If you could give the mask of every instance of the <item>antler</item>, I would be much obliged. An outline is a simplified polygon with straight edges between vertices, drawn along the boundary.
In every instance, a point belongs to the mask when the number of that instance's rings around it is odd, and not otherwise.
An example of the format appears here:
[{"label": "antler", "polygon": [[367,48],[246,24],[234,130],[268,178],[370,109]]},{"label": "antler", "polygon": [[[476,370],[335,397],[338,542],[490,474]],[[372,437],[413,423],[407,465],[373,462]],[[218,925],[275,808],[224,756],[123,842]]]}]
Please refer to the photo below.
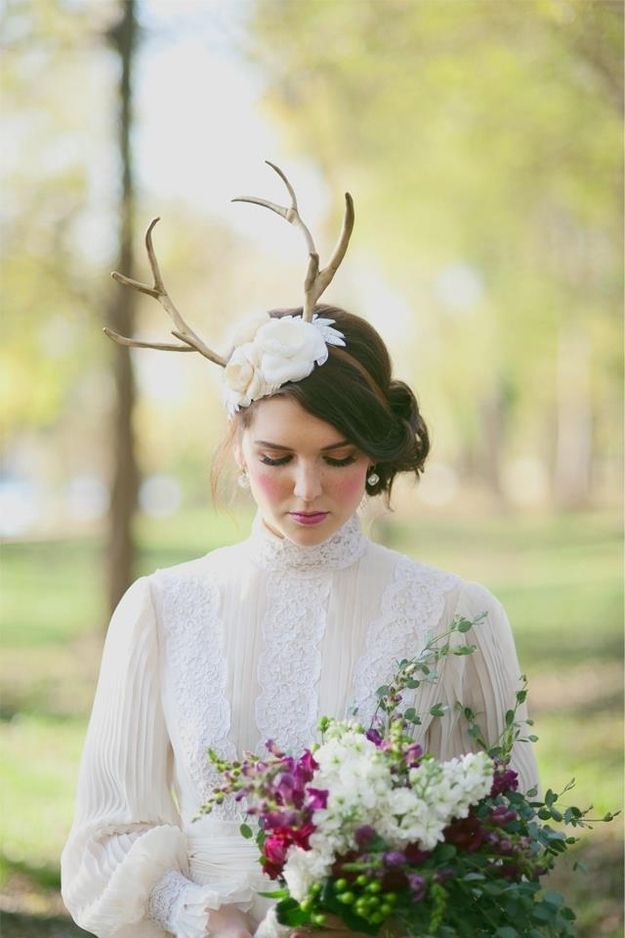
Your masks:
[{"label": "antler", "polygon": [[330,262],[325,268],[319,270],[319,256],[310,231],[299,215],[296,196],[293,188],[283,171],[267,159],[266,162],[284,181],[291,199],[291,206],[286,208],[269,201],[249,196],[235,197],[232,201],[250,202],[270,209],[283,217],[289,222],[301,228],[307,243],[309,254],[309,262],[304,285],[305,292],[303,310],[303,319],[311,322],[315,303],[330,283],[345,255],[354,224],[354,212],[353,201],[350,193],[345,193],[345,213],[341,233]]},{"label": "antler", "polygon": [[184,344],[151,343],[132,339],[121,335],[105,326],[104,333],[119,344],[126,346],[156,349],[181,352],[198,352],[216,364],[225,367],[227,362],[224,358],[208,348],[198,335],[189,327],[175,307],[164,285],[152,243],[152,231],[160,219],[156,217],[150,224],[146,232],[145,241],[148,256],[154,280],[153,287],[127,277],[115,271],[111,275],[117,282],[157,299],[176,327],[170,332]]}]

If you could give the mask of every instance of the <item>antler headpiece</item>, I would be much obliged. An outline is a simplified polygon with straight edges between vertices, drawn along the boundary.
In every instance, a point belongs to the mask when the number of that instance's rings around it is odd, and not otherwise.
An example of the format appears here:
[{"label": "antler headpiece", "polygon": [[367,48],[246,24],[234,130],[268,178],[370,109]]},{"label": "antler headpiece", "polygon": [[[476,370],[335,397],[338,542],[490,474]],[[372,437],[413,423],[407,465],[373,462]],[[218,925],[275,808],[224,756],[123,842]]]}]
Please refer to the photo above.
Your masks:
[{"label": "antler headpiece", "polygon": [[224,368],[226,405],[231,413],[276,390],[286,382],[300,380],[310,374],[315,365],[322,365],[328,359],[328,345],[345,345],[343,334],[332,327],[334,320],[320,318],[313,312],[315,304],[332,280],[346,252],[354,223],[354,210],[351,195],[345,192],[345,214],[339,240],[327,268],[319,269],[319,257],[311,233],[299,214],[295,192],[283,171],[273,163],[266,161],[284,181],[291,199],[290,207],[283,207],[269,201],[242,195],[232,200],[250,202],[271,209],[302,230],[308,247],[309,259],[304,286],[304,300],[302,316],[270,317],[268,313],[259,314],[241,325],[236,334],[233,349],[224,357],[211,350],[185,321],[171,300],[162,279],[152,242],[152,232],[159,218],[151,222],[146,233],[145,243],[154,281],[152,287],[116,272],[111,273],[116,281],[155,298],[163,307],[173,323],[171,333],[180,343],[154,343],[132,339],[121,335],[108,328],[103,329],[111,339],[126,346],[181,352],[197,352]]}]

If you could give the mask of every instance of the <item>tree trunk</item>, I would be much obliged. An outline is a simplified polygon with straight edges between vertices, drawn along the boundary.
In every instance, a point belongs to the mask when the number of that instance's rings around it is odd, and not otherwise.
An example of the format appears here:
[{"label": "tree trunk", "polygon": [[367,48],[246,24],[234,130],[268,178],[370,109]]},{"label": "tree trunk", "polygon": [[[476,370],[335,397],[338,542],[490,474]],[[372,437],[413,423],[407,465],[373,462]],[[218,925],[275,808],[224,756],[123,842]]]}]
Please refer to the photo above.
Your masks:
[{"label": "tree trunk", "polygon": [[577,509],[587,507],[590,501],[590,489],[592,454],[592,412],[590,382],[590,352],[589,343],[582,327],[572,324],[562,326],[558,339],[557,366],[557,429],[554,488],[556,501],[563,509]]},{"label": "tree trunk", "polygon": [[496,378],[490,394],[479,402],[480,436],[478,443],[478,466],[480,479],[486,484],[493,499],[503,505],[505,498],[501,477],[502,465],[502,457],[505,447],[505,439],[508,417],[508,392],[505,382],[502,378]]},{"label": "tree trunk", "polygon": [[[108,554],[108,590],[109,604],[111,611],[133,579],[134,556],[133,521],[137,502],[138,476],[132,418],[135,398],[135,384],[131,358],[127,348],[113,346],[114,374],[116,394],[112,433],[113,455],[113,473],[109,519],[110,524]],[[109,38],[119,57],[118,110],[117,140],[121,178],[119,213],[119,249],[117,269],[132,277],[133,271],[134,198],[132,155],[130,142],[132,123],[132,73],[137,27],[135,11],[135,0],[120,0],[121,17],[109,34]],[[134,331],[136,293],[116,285],[112,293],[107,321],[112,329],[130,337]]]}]

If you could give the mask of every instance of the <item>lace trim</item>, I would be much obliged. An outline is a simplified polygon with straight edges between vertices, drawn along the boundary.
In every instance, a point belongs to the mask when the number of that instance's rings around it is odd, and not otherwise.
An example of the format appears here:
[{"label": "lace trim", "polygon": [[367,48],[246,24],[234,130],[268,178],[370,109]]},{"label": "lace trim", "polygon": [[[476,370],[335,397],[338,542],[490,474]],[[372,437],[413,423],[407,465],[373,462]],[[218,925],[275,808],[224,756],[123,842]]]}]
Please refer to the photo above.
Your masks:
[{"label": "lace trim", "polygon": [[435,629],[441,617],[447,596],[460,582],[458,577],[415,562],[403,555],[398,562],[393,579],[382,595],[380,616],[371,622],[367,630],[366,650],[355,665],[353,682],[355,702],[359,720],[368,725],[374,713],[376,702],[375,690],[391,677],[395,662],[417,653]]},{"label": "lace trim", "polygon": [[148,917],[169,932],[175,932],[177,909],[179,903],[190,882],[180,871],[172,869],[167,871],[155,885],[149,897],[147,908]]},{"label": "lace trim", "polygon": [[[226,758],[236,759],[236,750],[229,738],[231,710],[226,694],[227,680],[227,666],[224,647],[223,624],[221,620],[219,590],[204,578],[159,571],[159,579],[163,584],[161,591],[161,616],[168,643],[168,654],[177,709],[179,714],[178,727],[188,771],[197,788],[198,798],[204,802],[220,780],[220,776],[207,760],[206,751],[212,747]],[[228,798],[213,810],[214,816],[242,820],[242,811],[233,799]]]},{"label": "lace trim", "polygon": [[368,544],[368,540],[362,531],[360,520],[357,514],[352,515],[348,521],[326,541],[314,546],[302,546],[294,543],[286,538],[281,538],[271,532],[265,525],[260,514],[256,514],[248,544],[251,549],[250,554],[256,564],[266,569],[279,571],[288,568],[317,573],[324,568],[343,569],[357,561],[364,553]]},{"label": "lace trim", "polygon": [[327,606],[332,578],[332,573],[317,574],[314,578],[297,576],[288,570],[269,576],[267,584],[267,612],[262,623],[263,649],[259,657],[257,669],[260,692],[255,704],[256,725],[260,734],[259,749],[271,735],[281,747],[294,752],[309,746],[314,738],[318,713],[318,686],[321,670],[321,656],[319,646],[325,631]]}]

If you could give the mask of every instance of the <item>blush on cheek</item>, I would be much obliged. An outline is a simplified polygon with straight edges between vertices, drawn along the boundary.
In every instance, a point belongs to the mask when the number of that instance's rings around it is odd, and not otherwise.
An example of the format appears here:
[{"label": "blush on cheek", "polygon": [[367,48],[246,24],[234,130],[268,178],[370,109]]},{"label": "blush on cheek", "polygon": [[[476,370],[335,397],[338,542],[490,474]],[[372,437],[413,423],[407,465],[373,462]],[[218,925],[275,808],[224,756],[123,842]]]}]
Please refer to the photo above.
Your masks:
[{"label": "blush on cheek", "polygon": [[253,482],[264,495],[269,498],[275,498],[281,495],[284,485],[277,477],[275,472],[269,472],[261,470],[253,471]]},{"label": "blush on cheek", "polygon": [[362,494],[365,484],[365,472],[359,467],[355,467],[352,471],[343,470],[338,476],[332,487],[334,495],[342,500],[349,500],[358,498]]}]

